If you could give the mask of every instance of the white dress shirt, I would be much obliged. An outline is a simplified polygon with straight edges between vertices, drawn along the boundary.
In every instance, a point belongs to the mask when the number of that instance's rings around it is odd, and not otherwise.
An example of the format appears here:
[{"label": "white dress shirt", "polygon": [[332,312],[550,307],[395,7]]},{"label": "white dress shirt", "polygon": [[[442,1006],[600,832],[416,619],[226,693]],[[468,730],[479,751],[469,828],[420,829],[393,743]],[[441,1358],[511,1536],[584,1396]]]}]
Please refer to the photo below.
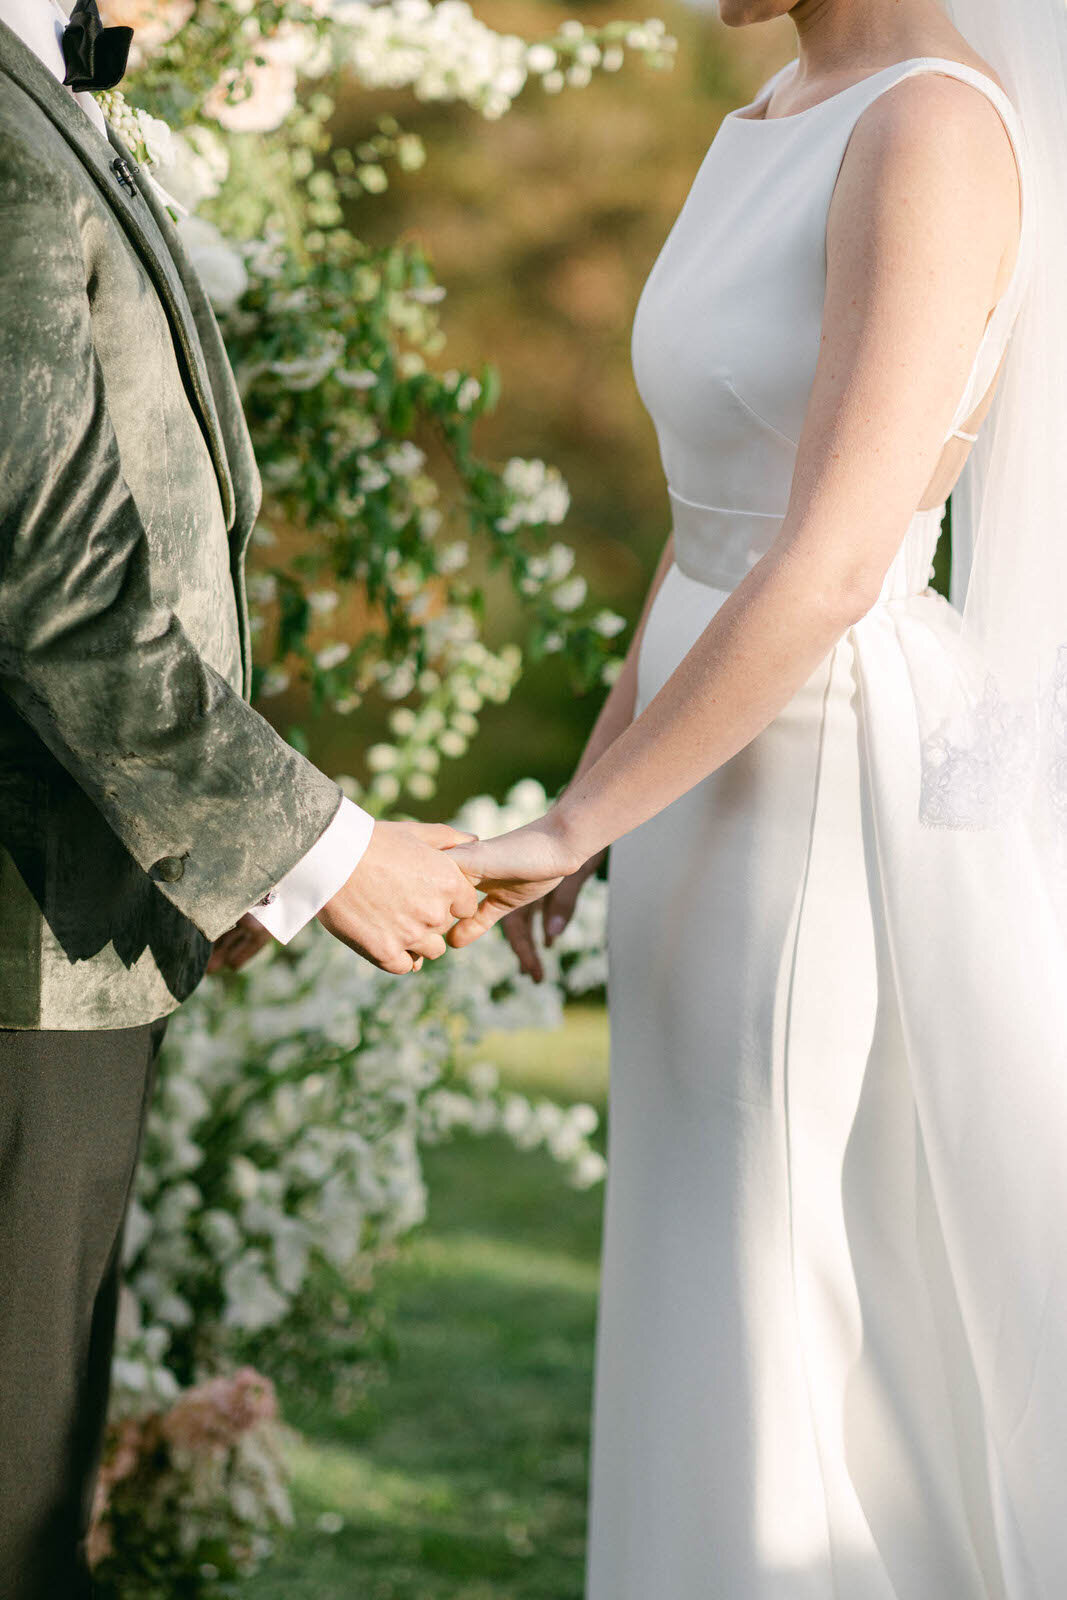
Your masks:
[{"label": "white dress shirt", "polygon": [[[339,809],[319,839],[271,891],[266,901],[249,908],[252,915],[281,943],[287,943],[347,881],[368,846],[374,826],[374,817],[344,796]],[[68,18],[55,0],[0,0],[0,17],[62,82],[66,70],[60,41]],[[106,123],[98,103],[90,92],[70,93],[102,136],[107,139]]]},{"label": "white dress shirt", "polygon": [[[55,0],[0,0],[0,20],[7,24],[62,82],[66,71],[60,40],[68,19]],[[100,133],[106,138],[106,123],[99,106],[89,91],[72,95]]]}]

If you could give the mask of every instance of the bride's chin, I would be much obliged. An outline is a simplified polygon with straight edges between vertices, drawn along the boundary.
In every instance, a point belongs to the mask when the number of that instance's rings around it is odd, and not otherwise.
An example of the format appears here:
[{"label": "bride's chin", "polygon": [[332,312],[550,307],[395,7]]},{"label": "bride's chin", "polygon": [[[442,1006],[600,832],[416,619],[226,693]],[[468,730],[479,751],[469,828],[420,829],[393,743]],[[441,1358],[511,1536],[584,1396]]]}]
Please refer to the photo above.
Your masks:
[{"label": "bride's chin", "polygon": [[787,14],[794,6],[797,0],[719,0],[719,13],[721,22],[726,26],[739,27],[774,19]]}]

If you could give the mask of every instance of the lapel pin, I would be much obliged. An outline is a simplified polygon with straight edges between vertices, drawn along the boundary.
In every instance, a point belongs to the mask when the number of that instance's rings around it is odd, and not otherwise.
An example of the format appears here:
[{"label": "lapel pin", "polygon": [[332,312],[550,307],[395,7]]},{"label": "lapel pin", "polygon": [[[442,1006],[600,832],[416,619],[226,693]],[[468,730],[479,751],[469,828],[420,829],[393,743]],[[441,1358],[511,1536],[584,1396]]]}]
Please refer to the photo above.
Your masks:
[{"label": "lapel pin", "polygon": [[115,175],[119,185],[132,196],[136,196],[137,190],[129,164],[124,158],[119,157],[110,163],[110,169]]}]

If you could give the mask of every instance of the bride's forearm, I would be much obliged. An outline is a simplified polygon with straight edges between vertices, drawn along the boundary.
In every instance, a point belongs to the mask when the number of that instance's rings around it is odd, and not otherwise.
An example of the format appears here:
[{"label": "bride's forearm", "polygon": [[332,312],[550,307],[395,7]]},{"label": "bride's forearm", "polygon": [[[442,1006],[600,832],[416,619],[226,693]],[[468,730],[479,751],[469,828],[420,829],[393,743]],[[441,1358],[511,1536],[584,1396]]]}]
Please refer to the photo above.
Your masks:
[{"label": "bride's forearm", "polygon": [[787,549],[765,556],[719,608],[698,640],[644,711],[570,784],[550,817],[574,859],[586,859],[659,812],[732,757],[764,729],[796,693],[848,627],[873,603],[868,592],[857,596],[831,572]]},{"label": "bride's forearm", "polygon": [[620,673],[605,702],[591,732],[569,785],[568,790],[594,765],[615,740],[633,721],[637,690],[637,663],[649,612],[673,560],[673,535],[667,540],[654,574]]}]

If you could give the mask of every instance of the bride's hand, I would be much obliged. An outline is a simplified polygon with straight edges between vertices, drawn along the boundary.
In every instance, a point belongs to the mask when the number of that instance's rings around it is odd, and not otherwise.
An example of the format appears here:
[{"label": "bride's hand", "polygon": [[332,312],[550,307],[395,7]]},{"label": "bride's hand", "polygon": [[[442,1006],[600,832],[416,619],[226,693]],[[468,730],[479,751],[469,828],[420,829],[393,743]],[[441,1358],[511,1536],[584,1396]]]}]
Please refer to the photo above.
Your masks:
[{"label": "bride's hand", "polygon": [[576,871],[563,878],[557,886],[538,901],[529,903],[509,913],[503,918],[501,926],[520,964],[521,970],[539,983],[545,974],[534,936],[535,915],[540,911],[545,946],[550,947],[562,934],[571,920],[580,893],[586,882],[595,875],[607,853],[604,849],[591,857]]},{"label": "bride's hand", "polygon": [[449,851],[467,877],[486,895],[475,914],[457,922],[447,936],[449,944],[458,949],[471,943],[506,915],[541,899],[581,866],[557,827],[550,812],[544,819],[496,838],[458,846]]}]

